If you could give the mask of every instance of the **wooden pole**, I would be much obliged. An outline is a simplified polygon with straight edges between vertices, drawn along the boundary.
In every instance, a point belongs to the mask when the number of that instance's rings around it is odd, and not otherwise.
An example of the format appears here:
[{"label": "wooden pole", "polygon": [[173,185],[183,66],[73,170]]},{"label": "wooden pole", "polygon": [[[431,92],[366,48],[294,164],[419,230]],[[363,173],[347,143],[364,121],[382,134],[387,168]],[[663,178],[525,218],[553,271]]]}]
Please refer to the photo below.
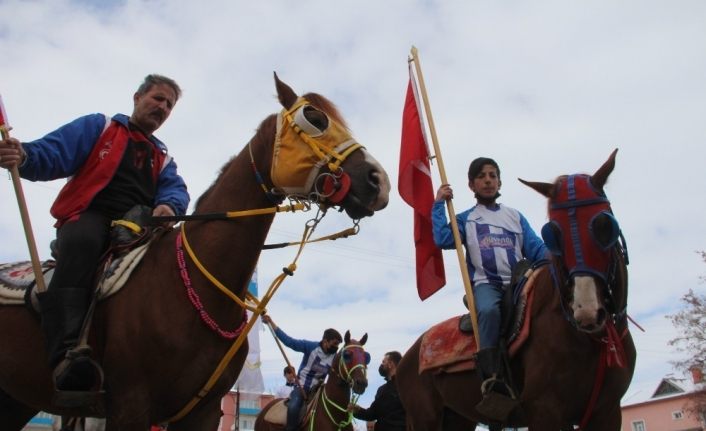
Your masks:
[{"label": "wooden pole", "polygon": [[280,341],[276,335],[274,330],[271,325],[271,323],[267,323],[266,325],[270,331],[288,367],[295,370],[295,385],[300,391],[304,399],[306,399],[306,394],[301,386],[299,382],[298,374],[295,369],[291,364],[282,346]]},{"label": "wooden pole", "polygon": [[[26,239],[29,251],[33,270],[35,277],[37,292],[42,292],[46,291],[46,287],[40,261],[38,256],[36,244],[24,195],[17,165],[15,165],[10,170],[12,181],[19,209]],[[0,124],[0,130],[3,141],[10,138],[8,126],[5,124]]]},{"label": "wooden pole", "polygon": [[[452,230],[466,295],[468,305],[468,309],[470,316],[477,348],[480,349],[479,333],[478,329],[477,316],[471,282],[466,264],[455,212],[452,201],[449,198],[446,203]],[[448,184],[447,178],[434,123],[419,60],[417,47],[412,46],[411,51],[411,60],[414,64],[419,84],[419,88],[422,99],[434,149],[436,159],[442,184]]]}]

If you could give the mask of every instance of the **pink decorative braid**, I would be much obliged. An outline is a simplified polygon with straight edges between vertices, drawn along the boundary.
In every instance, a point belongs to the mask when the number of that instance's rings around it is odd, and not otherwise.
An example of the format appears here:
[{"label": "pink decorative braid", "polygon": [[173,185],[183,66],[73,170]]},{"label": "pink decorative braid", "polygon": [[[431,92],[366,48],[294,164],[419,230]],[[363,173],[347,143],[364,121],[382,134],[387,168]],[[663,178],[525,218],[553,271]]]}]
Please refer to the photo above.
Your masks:
[{"label": "pink decorative braid", "polygon": [[176,234],[176,255],[181,277],[186,288],[189,299],[192,304],[199,314],[200,318],[207,326],[221,337],[227,339],[233,339],[239,336],[244,329],[247,323],[247,316],[245,310],[242,310],[242,321],[239,327],[232,331],[226,331],[220,328],[220,327],[207,312],[204,307],[197,292],[193,288],[186,264],[183,251],[181,234]]}]

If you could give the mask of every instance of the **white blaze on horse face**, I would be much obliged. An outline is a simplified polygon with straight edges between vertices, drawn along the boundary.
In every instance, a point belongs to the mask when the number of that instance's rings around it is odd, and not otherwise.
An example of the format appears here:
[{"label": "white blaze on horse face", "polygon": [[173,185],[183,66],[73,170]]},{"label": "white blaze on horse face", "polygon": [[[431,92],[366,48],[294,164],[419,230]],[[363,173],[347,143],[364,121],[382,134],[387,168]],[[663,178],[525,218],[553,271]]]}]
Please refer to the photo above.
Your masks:
[{"label": "white blaze on horse face", "polygon": [[370,164],[375,167],[375,173],[373,173],[378,182],[379,188],[379,192],[375,202],[372,203],[368,209],[375,211],[385,208],[389,200],[389,195],[391,188],[390,181],[387,173],[373,156],[363,148],[361,148],[365,156],[365,160]]},{"label": "white blaze on horse face", "polygon": [[599,311],[602,307],[597,294],[598,287],[595,282],[595,278],[588,276],[574,276],[573,301],[571,305],[573,310],[574,318],[579,327],[584,329],[588,329],[592,331],[600,329],[599,315]]}]

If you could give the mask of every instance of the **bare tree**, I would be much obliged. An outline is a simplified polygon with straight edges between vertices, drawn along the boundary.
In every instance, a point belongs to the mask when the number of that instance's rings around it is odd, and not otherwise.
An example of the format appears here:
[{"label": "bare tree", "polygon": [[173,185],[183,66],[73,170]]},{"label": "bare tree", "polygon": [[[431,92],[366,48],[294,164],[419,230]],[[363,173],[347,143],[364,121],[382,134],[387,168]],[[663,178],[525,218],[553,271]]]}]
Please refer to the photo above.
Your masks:
[{"label": "bare tree", "polygon": [[[695,396],[686,408],[689,413],[702,420],[706,417],[706,383],[702,380],[696,382],[696,378],[703,379],[703,373],[706,360],[706,295],[695,293],[692,289],[680,299],[685,307],[675,314],[667,316],[678,330],[679,336],[669,341],[669,345],[675,347],[676,351],[684,354],[684,359],[673,361],[673,365],[679,370],[691,372],[695,379],[696,387]],[[698,251],[701,257],[706,263],[706,251]],[[706,276],[703,275],[699,277],[702,283],[706,281]]]}]

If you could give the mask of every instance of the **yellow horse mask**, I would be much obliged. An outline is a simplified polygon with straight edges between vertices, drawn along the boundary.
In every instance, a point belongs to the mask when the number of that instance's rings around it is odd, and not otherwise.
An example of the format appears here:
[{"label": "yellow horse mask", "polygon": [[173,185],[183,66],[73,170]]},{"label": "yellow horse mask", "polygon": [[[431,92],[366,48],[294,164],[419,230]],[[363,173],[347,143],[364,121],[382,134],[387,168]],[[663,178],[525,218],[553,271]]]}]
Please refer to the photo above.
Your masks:
[{"label": "yellow horse mask", "polygon": [[[328,117],[328,126],[322,131],[306,119],[304,108],[312,105],[301,96],[290,109],[284,109],[278,114],[276,138],[274,146],[271,176],[274,186],[289,195],[309,196],[314,190],[318,178],[324,174],[323,190],[315,192],[332,203],[339,203],[344,197],[350,187],[350,177],[340,168],[343,161],[354,151],[362,147],[341,124]],[[324,165],[327,165],[330,172],[319,174]]]}]

